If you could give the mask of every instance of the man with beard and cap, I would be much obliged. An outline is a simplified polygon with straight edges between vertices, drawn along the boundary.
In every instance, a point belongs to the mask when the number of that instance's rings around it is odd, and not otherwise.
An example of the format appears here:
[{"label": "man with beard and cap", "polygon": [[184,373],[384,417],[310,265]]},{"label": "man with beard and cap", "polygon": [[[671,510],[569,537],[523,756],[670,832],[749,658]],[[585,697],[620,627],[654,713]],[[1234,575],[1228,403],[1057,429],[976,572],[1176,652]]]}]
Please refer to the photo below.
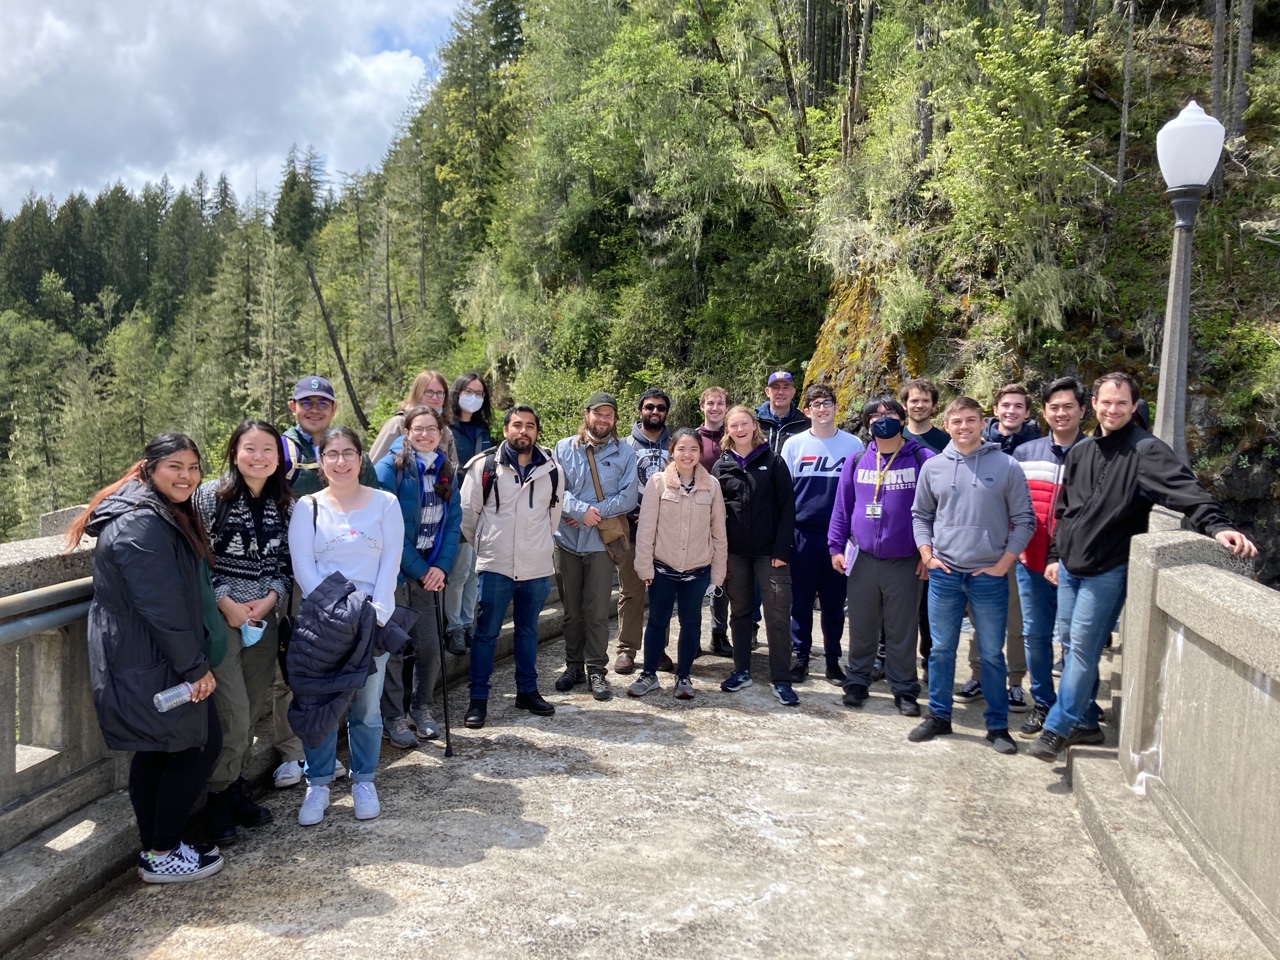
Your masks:
[{"label": "man with beard and cap", "polygon": [[[628,517],[632,546],[626,559],[618,565],[619,592],[617,654],[614,666],[615,673],[627,675],[634,672],[636,659],[640,656],[647,590],[643,581],[638,578],[634,566],[637,521],[639,517],[639,501]],[[671,404],[668,395],[659,388],[648,388],[641,396],[637,404],[638,418],[625,442],[636,452],[638,495],[642,500],[644,490],[651,476],[664,470],[669,459],[670,434],[665,424]],[[664,652],[657,669],[670,672],[673,666],[670,656]]]},{"label": "man with beard and cap", "polygon": [[556,535],[556,564],[564,613],[566,669],[556,683],[556,690],[567,694],[576,685],[587,681],[596,700],[609,700],[613,695],[606,677],[609,630],[609,605],[615,564],[597,528],[603,519],[628,516],[639,501],[635,449],[619,440],[616,432],[617,402],[612,395],[597,391],[588,398],[578,434],[558,442],[554,455],[564,477],[563,514]]},{"label": "man with beard and cap", "polygon": [[517,693],[514,706],[538,716],[554,715],[554,708],[538,692],[536,666],[539,616],[550,590],[550,578],[553,573],[554,532],[560,520],[562,478],[549,450],[537,445],[540,423],[537,413],[529,406],[517,405],[506,413],[503,424],[504,440],[494,455],[476,455],[467,466],[461,489],[462,536],[474,546],[479,581],[476,623],[470,654],[470,701],[464,720],[466,728],[482,728],[486,722],[495,647],[508,607],[513,605],[515,674]]}]

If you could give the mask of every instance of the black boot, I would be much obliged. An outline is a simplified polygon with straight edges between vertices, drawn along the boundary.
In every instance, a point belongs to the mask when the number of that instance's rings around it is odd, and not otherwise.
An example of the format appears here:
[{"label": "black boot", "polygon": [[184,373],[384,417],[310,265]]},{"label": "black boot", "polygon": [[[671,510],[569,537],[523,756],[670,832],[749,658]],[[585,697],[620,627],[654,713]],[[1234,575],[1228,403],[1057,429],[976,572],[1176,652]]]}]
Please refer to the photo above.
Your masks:
[{"label": "black boot", "polygon": [[467,654],[467,647],[464,631],[460,628],[452,628],[447,631],[445,645],[448,652],[455,655],[461,656]]},{"label": "black boot", "polygon": [[252,801],[246,792],[246,783],[243,776],[231,784],[224,794],[231,818],[236,825],[253,828],[272,822],[273,816],[270,810]]},{"label": "black boot", "polygon": [[205,836],[208,841],[219,846],[234,843],[238,838],[236,828],[231,818],[226,791],[220,792],[208,791],[205,812]]},{"label": "black boot", "polygon": [[714,655],[732,658],[733,654],[732,646],[726,634],[717,633],[713,632],[711,638],[711,651]]},{"label": "black boot", "polygon": [[471,699],[464,717],[464,724],[467,729],[479,729],[484,727],[487,716],[487,700]]}]

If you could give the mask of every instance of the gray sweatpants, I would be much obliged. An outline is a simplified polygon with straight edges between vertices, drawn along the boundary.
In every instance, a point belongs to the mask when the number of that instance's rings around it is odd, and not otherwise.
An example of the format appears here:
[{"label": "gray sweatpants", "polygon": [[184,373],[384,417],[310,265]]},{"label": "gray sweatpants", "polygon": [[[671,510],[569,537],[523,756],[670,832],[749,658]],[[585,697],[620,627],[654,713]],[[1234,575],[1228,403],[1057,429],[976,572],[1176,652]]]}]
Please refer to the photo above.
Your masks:
[{"label": "gray sweatpants", "polygon": [[883,560],[859,551],[848,579],[847,596],[849,619],[849,653],[846,685],[871,686],[871,676],[883,624],[886,650],[885,661],[886,678],[895,695],[917,699],[921,690],[916,671],[916,651],[920,597],[922,581],[915,575],[919,557]]}]

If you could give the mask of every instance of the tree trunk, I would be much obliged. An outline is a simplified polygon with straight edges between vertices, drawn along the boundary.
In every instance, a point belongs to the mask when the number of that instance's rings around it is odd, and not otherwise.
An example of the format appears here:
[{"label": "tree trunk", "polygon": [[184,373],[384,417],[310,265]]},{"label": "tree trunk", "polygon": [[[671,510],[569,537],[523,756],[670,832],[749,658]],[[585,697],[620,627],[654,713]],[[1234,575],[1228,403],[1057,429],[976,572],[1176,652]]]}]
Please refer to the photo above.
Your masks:
[{"label": "tree trunk", "polygon": [[778,54],[783,73],[787,98],[794,116],[796,151],[801,156],[808,157],[807,128],[804,104],[800,99],[796,84],[788,47],[788,43],[778,6],[777,0],[770,0],[770,9],[778,39]]},{"label": "tree trunk", "polygon": [[854,82],[856,53],[853,29],[857,0],[845,0],[845,28],[848,39],[846,44],[847,56],[845,70],[846,100],[841,113],[841,155],[844,160],[850,160],[852,153],[852,133],[854,122],[854,110],[855,106],[854,95],[855,89]]},{"label": "tree trunk", "polygon": [[397,362],[393,321],[392,314],[392,302],[390,256],[390,239],[391,225],[388,211],[384,226],[384,270],[385,292],[385,314],[388,333],[390,358],[393,364]]},{"label": "tree trunk", "polygon": [[1243,116],[1248,106],[1247,73],[1250,67],[1252,44],[1252,31],[1254,11],[1254,0],[1239,0],[1239,18],[1236,57],[1235,84],[1231,114],[1231,124],[1228,128],[1228,139],[1243,137],[1245,128]]},{"label": "tree trunk", "polygon": [[[931,99],[932,85],[931,78],[927,76],[921,82],[917,95],[916,107],[918,136],[917,149],[917,162],[924,163],[928,157],[934,133],[934,117]],[[922,22],[917,37],[917,45],[927,69],[927,56],[931,41],[929,16],[931,11],[931,0],[923,0]]]},{"label": "tree trunk", "polygon": [[327,331],[353,411],[362,430],[367,431],[369,427],[369,422],[360,404],[353,385],[338,341],[337,334],[327,310],[312,264],[306,259],[305,265],[310,282],[318,301],[319,309]]},{"label": "tree trunk", "polygon": [[1063,0],[1063,12],[1062,31],[1064,36],[1069,37],[1073,36],[1075,31],[1076,0]]},{"label": "tree trunk", "polygon": [[1221,122],[1223,120],[1224,92],[1225,26],[1226,0],[1214,0],[1213,12],[1214,28],[1212,73],[1211,114]]},{"label": "tree trunk", "polygon": [[861,27],[859,39],[858,55],[853,86],[852,103],[852,114],[855,119],[859,119],[862,81],[868,57],[868,45],[874,17],[874,7],[873,0],[862,0],[863,5]]},{"label": "tree trunk", "polygon": [[1129,121],[1129,111],[1131,96],[1131,82],[1136,0],[1128,0],[1128,26],[1126,46],[1121,123],[1116,182],[1114,188],[1117,193],[1121,192],[1124,183]]},{"label": "tree trunk", "polygon": [[1097,0],[1090,0],[1089,10],[1085,35],[1087,39],[1091,38],[1093,34],[1096,17],[1096,6]]}]

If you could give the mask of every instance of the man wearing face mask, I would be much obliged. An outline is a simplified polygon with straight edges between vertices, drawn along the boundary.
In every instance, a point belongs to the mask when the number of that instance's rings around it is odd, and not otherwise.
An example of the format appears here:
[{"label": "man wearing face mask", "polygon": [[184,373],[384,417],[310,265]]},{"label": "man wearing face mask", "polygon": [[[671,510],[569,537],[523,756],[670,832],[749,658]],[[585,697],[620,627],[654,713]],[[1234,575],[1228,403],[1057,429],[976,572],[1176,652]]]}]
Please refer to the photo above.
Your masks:
[{"label": "man wearing face mask", "polygon": [[[635,660],[640,654],[647,591],[644,582],[637,577],[634,566],[636,533],[640,501],[628,517],[631,540],[631,548],[626,560],[618,565],[619,594],[617,652],[614,669],[619,674],[632,674],[635,669]],[[669,458],[670,435],[666,425],[671,400],[662,389],[652,388],[645,390],[638,402],[638,418],[625,442],[637,453],[637,481],[640,500],[650,477],[664,470]],[[674,669],[670,656],[664,653],[656,669],[669,672]]]},{"label": "man wearing face mask", "polygon": [[860,708],[868,698],[873,666],[882,632],[885,640],[885,674],[892,690],[896,707],[903,716],[920,716],[918,701],[920,689],[915,666],[916,640],[924,567],[916,546],[911,512],[920,468],[934,454],[916,439],[903,435],[907,411],[889,395],[874,397],[864,405],[862,420],[874,438],[860,459],[850,461],[841,475],[827,540],[832,569],[848,579],[849,641],[848,671],[843,702],[850,707]]},{"label": "man wearing face mask", "polygon": [[846,585],[843,573],[832,568],[826,541],[842,470],[862,453],[863,444],[856,436],[836,428],[836,400],[834,390],[827,384],[815,384],[805,388],[803,409],[812,427],[787,439],[780,453],[793,479],[796,517],[791,565],[792,593],[790,624],[794,663],[791,670],[792,683],[802,683],[807,677],[812,644],[814,600],[819,601],[826,668],[824,674],[829,683],[843,685],[846,677],[840,665]]},{"label": "man wearing face mask", "polygon": [[609,629],[609,605],[615,565],[596,527],[606,518],[627,516],[638,503],[636,454],[632,447],[620,441],[616,433],[617,400],[605,392],[596,392],[588,398],[578,435],[560,440],[553,455],[564,477],[563,513],[555,535],[555,558],[564,613],[566,669],[555,685],[558,692],[567,693],[578,683],[588,682],[594,699],[609,700],[613,694],[606,678]]}]

